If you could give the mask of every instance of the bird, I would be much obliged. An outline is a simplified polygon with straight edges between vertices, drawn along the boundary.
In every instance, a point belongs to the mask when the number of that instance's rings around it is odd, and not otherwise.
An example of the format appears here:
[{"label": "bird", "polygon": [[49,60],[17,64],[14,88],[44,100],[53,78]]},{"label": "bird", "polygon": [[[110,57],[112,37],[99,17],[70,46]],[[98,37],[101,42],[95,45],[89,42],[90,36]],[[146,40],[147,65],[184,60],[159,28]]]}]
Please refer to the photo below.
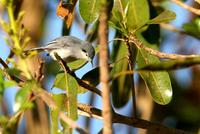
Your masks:
[{"label": "bird", "polygon": [[67,63],[72,62],[76,60],[83,59],[87,61],[92,61],[93,58],[95,54],[94,46],[93,48],[92,44],[87,41],[84,41],[76,37],[72,36],[61,36],[47,43],[47,45],[40,47],[32,48],[25,51],[25,53],[27,53],[33,51],[41,52],[43,51],[47,51],[51,57],[55,60],[57,60],[55,56],[55,52],[56,53]]}]

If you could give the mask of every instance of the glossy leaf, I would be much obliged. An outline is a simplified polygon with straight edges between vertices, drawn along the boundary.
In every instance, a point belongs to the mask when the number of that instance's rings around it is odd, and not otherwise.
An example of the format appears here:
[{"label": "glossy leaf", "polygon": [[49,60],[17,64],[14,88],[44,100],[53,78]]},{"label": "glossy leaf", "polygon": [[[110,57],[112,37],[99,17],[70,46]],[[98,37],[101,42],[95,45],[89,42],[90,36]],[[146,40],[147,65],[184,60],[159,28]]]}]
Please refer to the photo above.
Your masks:
[{"label": "glossy leaf", "polygon": [[[156,103],[163,105],[165,105],[169,103],[171,101],[172,97],[172,91],[171,82],[169,76],[169,74],[165,71],[160,71],[156,72],[152,71],[148,71],[144,72],[140,72],[141,77],[142,77],[145,82],[147,86],[150,91],[151,95]],[[145,50],[139,49],[138,51],[137,60],[138,68],[141,68],[149,64],[155,64],[160,62],[160,60],[156,57],[147,53]],[[147,42],[145,40],[141,35],[138,35],[139,39],[148,47],[152,47],[157,50],[157,46],[152,44],[151,45]]]},{"label": "glossy leaf", "polygon": [[[127,26],[130,32],[133,31],[147,23],[149,19],[149,14],[150,16],[148,2],[147,0],[130,0],[128,4],[127,18]],[[144,30],[143,28],[142,31]]]},{"label": "glossy leaf", "polygon": [[177,69],[184,68],[194,65],[200,64],[200,57],[196,57],[194,58],[180,59],[176,60],[172,60],[162,61],[157,63],[149,64],[137,70],[149,70],[153,71],[168,70],[172,70]]},{"label": "glossy leaf", "polygon": [[172,21],[173,20],[176,18],[176,14],[172,11],[168,10],[166,10],[161,13],[156,17],[148,21],[147,24],[158,24]]},{"label": "glossy leaf", "polygon": [[98,19],[100,13],[101,5],[103,0],[80,0],[79,3],[79,8],[80,14],[83,20],[87,23],[91,23]]}]

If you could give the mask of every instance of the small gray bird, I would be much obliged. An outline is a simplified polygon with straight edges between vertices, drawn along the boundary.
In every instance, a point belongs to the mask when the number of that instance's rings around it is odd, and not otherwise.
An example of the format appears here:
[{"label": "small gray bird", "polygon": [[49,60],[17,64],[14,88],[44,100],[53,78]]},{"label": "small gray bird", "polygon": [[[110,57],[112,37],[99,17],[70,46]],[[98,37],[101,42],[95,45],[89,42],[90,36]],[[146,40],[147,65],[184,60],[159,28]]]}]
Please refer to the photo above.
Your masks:
[{"label": "small gray bird", "polygon": [[29,51],[33,51],[35,50],[39,52],[43,51],[47,51],[51,57],[55,60],[56,60],[56,58],[54,54],[55,52],[64,60],[68,63],[79,59],[83,59],[87,61],[91,61],[93,59],[95,52],[93,47],[92,44],[86,41],[84,41],[72,36],[64,36],[57,38],[49,42],[46,46],[34,48],[27,50],[29,53]]}]

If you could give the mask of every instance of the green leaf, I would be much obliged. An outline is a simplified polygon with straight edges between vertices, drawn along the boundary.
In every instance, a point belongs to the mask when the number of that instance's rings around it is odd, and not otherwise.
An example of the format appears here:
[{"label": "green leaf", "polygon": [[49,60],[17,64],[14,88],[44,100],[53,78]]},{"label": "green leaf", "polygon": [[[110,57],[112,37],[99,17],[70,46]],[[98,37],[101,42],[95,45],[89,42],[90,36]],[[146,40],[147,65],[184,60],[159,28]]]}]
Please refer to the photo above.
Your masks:
[{"label": "green leaf", "polygon": [[66,107],[67,103],[67,98],[66,94],[53,94],[53,99],[55,102],[58,109],[51,109],[51,113],[52,125],[51,130],[52,128],[51,132],[54,134],[58,134],[58,132],[59,134],[58,129],[59,131],[58,126],[59,128],[58,124],[58,120],[59,112],[60,110],[64,111],[68,111],[66,110],[67,106]]},{"label": "green leaf", "polygon": [[184,68],[194,65],[200,64],[200,57],[195,57],[193,58],[180,59],[174,60],[162,61],[157,63],[149,64],[148,64],[143,67],[137,70],[150,70],[154,71],[169,70]]},{"label": "green leaf", "polygon": [[[171,82],[169,76],[169,74],[165,71],[160,71],[156,72],[152,71],[148,71],[144,72],[140,72],[141,77],[142,77],[145,82],[147,86],[150,91],[151,95],[156,103],[163,105],[165,105],[169,103],[171,101],[172,97],[172,91]],[[149,64],[155,64],[160,62],[160,60],[156,57],[147,53],[145,50],[139,49],[138,51],[137,60],[138,68],[141,68]],[[140,35],[138,35],[138,38],[148,47],[150,47],[156,49],[158,47],[145,41],[145,39]]]},{"label": "green leaf", "polygon": [[19,76],[21,72],[19,69],[15,68],[9,68],[5,70],[9,73],[9,75],[15,76],[13,75],[18,76]]},{"label": "green leaf", "polygon": [[[129,32],[133,32],[134,31],[148,22],[149,18],[149,8],[148,1],[146,0],[130,0],[128,4],[129,4],[128,6],[127,17],[126,15],[127,19],[127,25]],[[144,30],[143,28],[142,31]]]},{"label": "green leaf", "polygon": [[191,34],[191,35],[196,37],[199,38],[200,38],[200,18],[199,17],[194,19],[193,18],[192,22],[186,23],[182,25],[184,26],[182,26],[185,32]]},{"label": "green leaf", "polygon": [[77,95],[79,87],[78,83],[77,83],[76,79],[73,78],[70,74],[60,73],[59,74],[58,73],[54,82],[54,86],[52,87],[56,87],[67,91],[67,96],[69,101],[68,102],[67,108],[68,110],[68,117],[69,117],[74,120],[78,119],[77,118]]},{"label": "green leaf", "polygon": [[173,20],[176,18],[176,14],[172,11],[168,10],[166,10],[161,13],[156,17],[148,21],[147,24],[158,24],[172,21]]},{"label": "green leaf", "polygon": [[68,114],[69,117],[74,120],[77,120],[78,116],[78,112],[77,99],[77,93],[79,86],[77,82],[71,75],[67,74],[66,77],[67,84],[66,85],[67,90],[68,104],[67,108]]},{"label": "green leaf", "polygon": [[[123,107],[128,101],[130,97],[130,93],[133,86],[133,75],[122,75],[113,80],[111,86],[112,95],[113,105],[117,108]],[[126,46],[123,42],[119,42],[119,40],[115,45],[114,43],[113,54],[113,59],[114,65],[111,71],[111,78],[117,74],[121,72],[123,72],[129,70],[128,59],[127,60],[128,50]]]},{"label": "green leaf", "polygon": [[20,89],[19,90],[16,95],[15,98],[14,111],[16,112],[23,109],[32,108],[33,106],[33,105],[30,101],[29,103],[29,99],[32,87],[33,87],[33,83],[29,82],[27,82],[25,86]]},{"label": "green leaf", "polygon": [[4,83],[4,87],[7,88],[12,87],[17,85],[18,84],[14,81],[10,80],[9,81],[5,81]]},{"label": "green leaf", "polygon": [[[66,90],[66,86],[65,85],[67,84],[65,78],[65,73],[63,72],[61,72],[57,74],[55,80],[54,79],[54,84],[52,88],[56,87],[57,88],[64,90]],[[77,90],[78,95],[79,94],[84,93],[88,91],[89,90],[87,90],[79,85],[78,84],[77,82],[78,87]]]},{"label": "green leaf", "polygon": [[84,21],[89,24],[90,23],[91,23],[97,20],[99,16],[102,3],[103,0],[80,0],[79,3],[79,8],[80,14]]},{"label": "green leaf", "polygon": [[79,69],[84,66],[87,62],[88,61],[84,60],[80,59],[81,60],[78,60],[71,62],[66,65],[68,65],[70,69],[76,70]]}]

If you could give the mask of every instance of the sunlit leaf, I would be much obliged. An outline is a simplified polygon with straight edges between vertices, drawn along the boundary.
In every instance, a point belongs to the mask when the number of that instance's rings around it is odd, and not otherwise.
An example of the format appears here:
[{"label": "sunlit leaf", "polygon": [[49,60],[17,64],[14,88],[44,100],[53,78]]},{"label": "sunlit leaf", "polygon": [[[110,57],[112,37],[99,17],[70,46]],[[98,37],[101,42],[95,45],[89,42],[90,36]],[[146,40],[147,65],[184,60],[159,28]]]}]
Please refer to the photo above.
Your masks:
[{"label": "sunlit leaf", "polygon": [[67,110],[68,114],[68,118],[69,117],[74,120],[78,119],[77,118],[77,95],[79,87],[78,83],[77,83],[76,79],[75,79],[69,74],[65,74],[64,72],[62,73],[57,74],[56,78],[54,82],[54,87],[56,87],[67,91],[67,96],[69,101],[68,101],[67,106],[68,112]]},{"label": "sunlit leaf", "polygon": [[67,110],[67,99],[66,94],[53,94],[53,99],[55,102],[58,109],[51,109],[51,114],[52,124],[52,128],[51,126],[52,131],[50,131],[54,134],[58,134],[58,128],[59,128],[58,124],[60,123],[58,123],[59,119],[58,121],[59,112],[60,110],[67,111],[66,108]]},{"label": "sunlit leaf", "polygon": [[80,14],[83,19],[86,23],[91,23],[98,19],[99,16],[102,3],[103,0],[80,0],[79,3],[79,8]]},{"label": "sunlit leaf", "polygon": [[[150,13],[149,14],[149,10],[148,1],[146,0],[130,0],[128,4],[129,4],[128,6],[127,17],[126,15],[127,19],[127,26],[130,32],[135,30],[139,27],[142,26],[148,22]],[[143,28],[142,31],[144,30]]]},{"label": "sunlit leaf", "polygon": [[85,60],[79,59],[81,60],[78,60],[71,62],[66,65],[70,66],[68,67],[74,70],[80,69],[82,67],[88,62]]},{"label": "sunlit leaf", "polygon": [[147,24],[158,24],[166,22],[169,22],[175,19],[176,18],[176,14],[172,11],[168,10],[166,10],[161,13],[156,17],[148,21]]},{"label": "sunlit leaf", "polygon": [[[150,91],[151,95],[156,103],[163,105],[165,105],[167,104],[171,101],[172,97],[172,90],[170,78],[169,79],[169,74],[165,71],[160,71],[156,72],[152,71],[149,71],[145,72],[140,72],[141,77],[142,77],[145,82],[147,86]],[[158,58],[152,55],[148,54],[145,50],[139,49],[138,52],[137,60],[138,68],[141,68],[149,64],[155,64],[160,62]],[[150,44],[144,40],[144,39],[142,36],[138,35],[139,39],[148,47],[154,47],[155,50],[158,47],[154,44]]]},{"label": "sunlit leaf", "polygon": [[[60,72],[62,73],[58,73],[56,76],[53,87],[60,88],[58,89],[66,90],[66,86],[65,85],[67,84],[65,80],[65,76],[64,72]],[[78,82],[77,84],[78,88],[76,89],[78,90],[77,93],[83,93],[87,92],[87,90],[79,85],[78,86]],[[70,77],[72,77],[71,75]]]}]

